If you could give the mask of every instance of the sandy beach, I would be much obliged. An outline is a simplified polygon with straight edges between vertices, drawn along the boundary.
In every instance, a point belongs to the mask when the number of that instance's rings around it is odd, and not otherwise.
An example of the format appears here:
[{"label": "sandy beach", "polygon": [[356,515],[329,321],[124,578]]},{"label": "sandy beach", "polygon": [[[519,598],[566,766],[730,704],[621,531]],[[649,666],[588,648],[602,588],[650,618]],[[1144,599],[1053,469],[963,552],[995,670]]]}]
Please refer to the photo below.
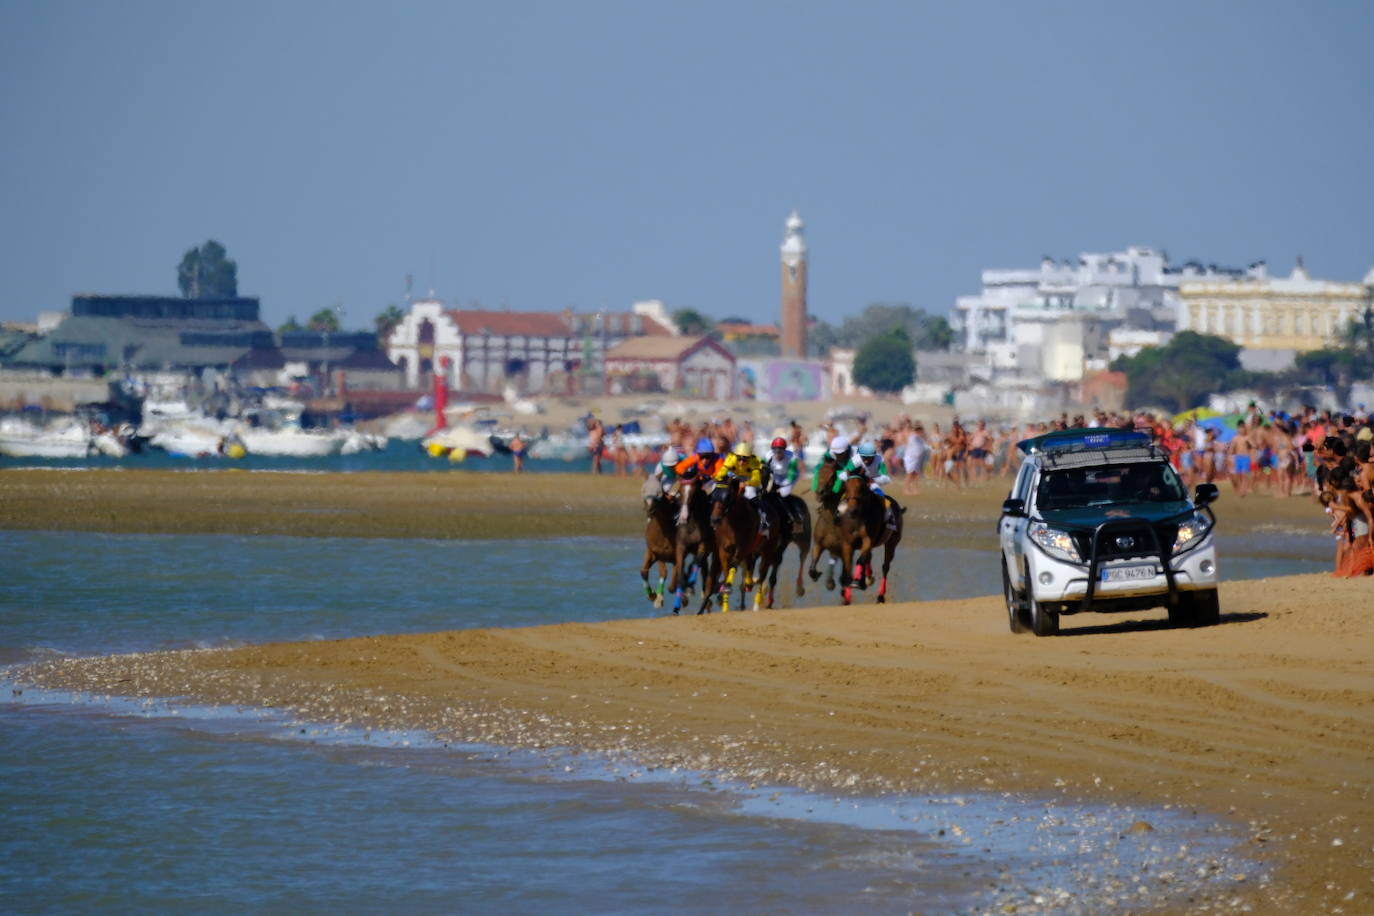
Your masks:
[{"label": "sandy beach", "polygon": [[[1174,806],[1227,819],[1246,837],[1246,853],[1265,863],[1271,883],[1253,882],[1211,908],[1286,913],[1374,912],[1374,672],[1374,581],[1311,575],[1225,583],[1221,626],[1196,630],[1168,628],[1163,611],[1065,617],[1065,635],[1054,640],[1011,635],[992,574],[985,598],[673,618],[647,617],[616,622],[440,633],[54,661],[24,673],[32,683],[128,696],[188,697],[204,702],[285,707],[320,721],[427,729],[450,739],[516,747],[576,747],[753,782],[865,793],[1007,791]],[[555,474],[302,475],[206,473],[0,471],[0,528],[118,531],[186,531],[400,537],[507,537],[585,534],[636,536],[642,528],[634,480]],[[911,550],[952,537],[989,546],[1003,483],[969,490],[929,489],[910,508]],[[1226,494],[1217,509],[1224,529],[1265,526],[1301,537],[1322,537],[1322,515],[1310,500],[1236,499]],[[638,557],[626,557],[627,588]]]}]

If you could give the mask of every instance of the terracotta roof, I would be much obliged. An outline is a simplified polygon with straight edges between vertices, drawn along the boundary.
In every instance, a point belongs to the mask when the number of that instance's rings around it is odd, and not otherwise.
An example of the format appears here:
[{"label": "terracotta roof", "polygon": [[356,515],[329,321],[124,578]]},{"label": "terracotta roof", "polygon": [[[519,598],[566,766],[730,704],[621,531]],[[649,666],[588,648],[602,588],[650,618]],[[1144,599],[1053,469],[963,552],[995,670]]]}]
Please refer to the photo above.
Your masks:
[{"label": "terracotta roof", "polygon": [[519,312],[476,310],[451,310],[446,313],[464,334],[480,334],[484,331],[495,336],[571,337],[571,328],[562,315],[556,313],[538,312]]},{"label": "terracotta roof", "polygon": [[781,331],[777,325],[762,325],[734,322],[720,322],[715,326],[722,334],[734,335],[781,336]]},{"label": "terracotta roof", "polygon": [[703,346],[716,349],[729,355],[718,343],[708,337],[661,337],[654,336],[630,338],[610,348],[604,357],[608,361],[619,359],[636,360],[652,360],[675,361],[684,357],[691,351]]}]

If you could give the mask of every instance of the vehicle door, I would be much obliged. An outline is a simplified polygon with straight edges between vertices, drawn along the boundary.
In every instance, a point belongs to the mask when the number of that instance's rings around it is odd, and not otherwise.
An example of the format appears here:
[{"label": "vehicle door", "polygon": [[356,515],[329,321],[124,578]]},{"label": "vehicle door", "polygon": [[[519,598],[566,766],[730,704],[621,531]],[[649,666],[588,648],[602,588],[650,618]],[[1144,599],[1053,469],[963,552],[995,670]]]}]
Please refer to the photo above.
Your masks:
[{"label": "vehicle door", "polygon": [[1025,511],[1019,516],[1003,513],[999,521],[999,537],[1003,558],[1013,585],[1019,590],[1024,590],[1024,545],[1028,520],[1027,514],[1030,501],[1030,486],[1035,470],[1035,461],[1023,461],[1008,498],[1021,499]]}]

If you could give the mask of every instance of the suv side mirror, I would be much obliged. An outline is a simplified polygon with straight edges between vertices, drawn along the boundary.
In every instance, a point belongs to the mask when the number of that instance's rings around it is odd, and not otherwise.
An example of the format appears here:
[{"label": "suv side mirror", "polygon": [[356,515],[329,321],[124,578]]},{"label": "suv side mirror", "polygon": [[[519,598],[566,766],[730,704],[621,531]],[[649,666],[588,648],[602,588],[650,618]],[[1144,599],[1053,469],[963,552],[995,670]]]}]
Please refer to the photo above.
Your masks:
[{"label": "suv side mirror", "polygon": [[1021,517],[1025,515],[1025,507],[1024,500],[1016,498],[1007,498],[1002,505],[1002,511],[1003,515],[1017,517]]},{"label": "suv side mirror", "polygon": [[1202,483],[1197,485],[1195,493],[1194,502],[1196,506],[1203,506],[1208,505],[1216,500],[1219,496],[1219,491],[1216,485],[1211,483]]}]

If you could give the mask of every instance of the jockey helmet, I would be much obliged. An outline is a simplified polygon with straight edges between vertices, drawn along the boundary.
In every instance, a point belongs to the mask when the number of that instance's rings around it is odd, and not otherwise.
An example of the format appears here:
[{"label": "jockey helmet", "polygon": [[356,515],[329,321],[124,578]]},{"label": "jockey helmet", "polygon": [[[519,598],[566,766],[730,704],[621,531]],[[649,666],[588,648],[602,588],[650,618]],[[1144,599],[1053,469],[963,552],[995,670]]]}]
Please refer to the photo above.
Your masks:
[{"label": "jockey helmet", "polygon": [[858,453],[861,458],[874,458],[877,454],[876,448],[872,442],[864,442],[859,446]]},{"label": "jockey helmet", "polygon": [[703,437],[697,441],[695,448],[696,454],[715,454],[715,447],[709,438]]},{"label": "jockey helmet", "polygon": [[745,457],[751,457],[753,454],[753,448],[751,442],[744,440],[736,444],[733,449],[733,453],[738,456]]},{"label": "jockey helmet", "polygon": [[680,459],[680,457],[674,448],[670,445],[664,449],[660,462],[664,465],[676,464]]},{"label": "jockey helmet", "polygon": [[829,449],[832,454],[839,454],[847,450],[850,446],[849,440],[844,435],[837,435],[831,440]]},{"label": "jockey helmet", "polygon": [[775,437],[771,443],[771,447],[775,449],[785,449],[787,446],[787,441],[782,437]]}]

